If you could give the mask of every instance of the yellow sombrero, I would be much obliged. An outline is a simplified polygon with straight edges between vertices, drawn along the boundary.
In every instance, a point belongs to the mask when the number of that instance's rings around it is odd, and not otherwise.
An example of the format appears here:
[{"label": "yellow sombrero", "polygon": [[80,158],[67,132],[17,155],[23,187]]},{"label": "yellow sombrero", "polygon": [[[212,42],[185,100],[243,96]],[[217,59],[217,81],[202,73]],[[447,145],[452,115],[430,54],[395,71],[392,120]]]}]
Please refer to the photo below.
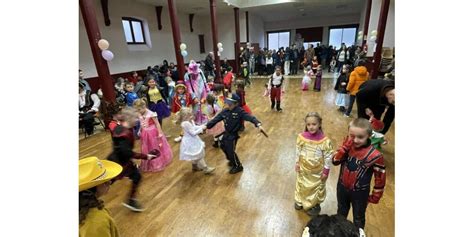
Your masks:
[{"label": "yellow sombrero", "polygon": [[118,164],[114,162],[106,160],[100,160],[96,157],[89,157],[79,160],[79,191],[83,191],[101,184],[106,182],[112,179],[121,173],[123,168]]}]

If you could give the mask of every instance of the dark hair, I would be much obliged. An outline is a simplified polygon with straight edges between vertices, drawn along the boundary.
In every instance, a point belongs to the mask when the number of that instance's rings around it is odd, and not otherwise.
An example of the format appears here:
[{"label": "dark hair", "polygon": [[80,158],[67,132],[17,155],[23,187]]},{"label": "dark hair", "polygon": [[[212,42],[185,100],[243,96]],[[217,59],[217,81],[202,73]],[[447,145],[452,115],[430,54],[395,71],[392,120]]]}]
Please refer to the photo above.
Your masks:
[{"label": "dark hair", "polygon": [[84,89],[85,85],[83,83],[79,83],[79,87],[80,89]]},{"label": "dark hair", "polygon": [[208,94],[206,98],[207,103],[211,105],[213,105],[215,101],[215,97],[211,94]]},{"label": "dark hair", "polygon": [[275,66],[275,70],[280,69],[281,71],[281,66]]},{"label": "dark hair", "polygon": [[245,81],[243,80],[236,80],[236,87],[242,89],[246,88],[245,87]]},{"label": "dark hair", "polygon": [[335,215],[329,216],[325,214],[323,215],[319,215],[314,217],[308,222],[307,226],[309,229],[310,236],[315,237],[359,237],[360,232],[358,228],[351,222],[344,217],[340,215]]},{"label": "dark hair", "polygon": [[366,65],[366,61],[362,59],[360,61],[359,59],[357,66],[365,66]]},{"label": "dark hair", "polygon": [[127,82],[126,81],[124,85],[125,87],[131,85],[133,86],[133,83],[128,81]]},{"label": "dark hair", "polygon": [[101,211],[104,207],[103,201],[99,199],[97,199],[96,194],[96,187],[95,187],[79,192],[79,224],[82,224],[86,218],[86,217],[90,208],[97,208]]},{"label": "dark hair", "polygon": [[223,92],[224,90],[224,85],[222,84],[214,84],[213,89],[213,91],[218,92]]},{"label": "dark hair", "polygon": [[317,122],[318,120],[319,126],[319,128],[322,132],[322,117],[316,112],[309,112],[305,117],[304,122],[305,120],[305,131],[308,131],[306,124],[306,122],[307,118],[312,117],[316,118]]}]

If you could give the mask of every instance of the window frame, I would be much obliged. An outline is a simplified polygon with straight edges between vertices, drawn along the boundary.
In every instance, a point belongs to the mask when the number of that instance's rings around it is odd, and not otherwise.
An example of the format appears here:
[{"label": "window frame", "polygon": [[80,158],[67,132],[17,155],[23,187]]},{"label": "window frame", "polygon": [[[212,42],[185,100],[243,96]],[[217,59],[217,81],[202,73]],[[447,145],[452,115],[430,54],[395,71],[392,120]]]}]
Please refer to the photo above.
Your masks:
[{"label": "window frame", "polygon": [[[359,29],[359,24],[350,24],[346,25],[340,25],[332,26],[328,27],[328,34],[327,41],[329,46],[330,44],[330,33],[331,29],[342,29],[341,39],[343,39],[344,29],[349,28],[354,28],[356,29],[355,34],[354,41],[354,45],[357,45],[357,39],[358,33],[357,33]],[[335,46],[334,44],[333,47],[340,48],[341,46],[342,45]],[[346,45],[346,47],[349,47],[351,45]]]},{"label": "window frame", "polygon": [[[269,50],[269,34],[276,33],[284,33],[288,32],[289,34],[289,46],[287,47],[291,46],[291,40],[292,35],[291,30],[287,29],[289,30],[283,30],[271,31],[267,31],[266,34],[266,46]],[[275,49],[275,50],[279,50],[277,49],[279,48]]]},{"label": "window frame", "polygon": [[[132,38],[133,42],[128,42],[126,38],[126,43],[130,45],[147,45],[143,21],[139,19],[131,17],[122,17],[122,21],[129,21],[128,22],[130,27],[131,33]],[[136,42],[133,25],[132,22],[136,22],[140,23],[143,41],[144,42]],[[123,22],[122,23],[122,29],[123,27]],[[124,33],[125,35],[125,31],[124,29]]]}]

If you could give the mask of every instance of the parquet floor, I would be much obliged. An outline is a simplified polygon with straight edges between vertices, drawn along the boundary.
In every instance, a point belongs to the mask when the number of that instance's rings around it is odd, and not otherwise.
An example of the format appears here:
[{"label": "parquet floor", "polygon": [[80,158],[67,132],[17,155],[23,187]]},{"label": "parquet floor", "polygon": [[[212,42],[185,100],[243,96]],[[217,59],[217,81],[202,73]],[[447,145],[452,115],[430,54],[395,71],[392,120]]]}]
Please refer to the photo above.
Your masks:
[{"label": "parquet floor", "polygon": [[[300,91],[301,76],[288,78],[282,105],[283,113],[271,112],[268,99],[262,96],[266,80],[254,77],[252,86],[247,89],[247,102],[253,113],[263,124],[270,137],[267,139],[248,123],[237,146],[237,152],[244,166],[244,172],[234,175],[229,174],[224,154],[218,149],[212,147],[212,138],[206,135],[202,136],[206,143],[206,159],[208,164],[217,167],[215,174],[210,176],[192,172],[190,163],[179,160],[179,144],[172,140],[179,132],[179,127],[171,123],[171,119],[165,119],[163,128],[166,135],[171,135],[169,141],[174,153],[173,162],[163,171],[156,173],[144,173],[138,197],[147,210],[141,213],[133,213],[121,205],[130,187],[130,181],[126,179],[116,182],[103,199],[114,218],[123,237],[145,236],[300,236],[304,227],[310,218],[304,213],[294,209],[295,172],[294,168],[296,135],[304,129],[304,117],[308,111],[317,111],[322,115],[324,133],[338,146],[347,132],[347,126],[351,119],[343,117],[334,104],[336,93],[333,89],[335,80],[332,74],[324,73],[321,92]],[[368,236],[394,236],[395,219],[394,214],[395,177],[394,172],[394,137],[395,123],[387,134],[390,143],[383,147],[386,165],[387,181],[383,198],[378,205],[369,204],[367,211],[366,231]],[[100,132],[85,139],[79,135],[80,158],[95,156],[103,160],[111,151],[111,139],[108,133]],[[322,204],[322,214],[335,214],[337,209],[336,186],[339,167],[332,167],[328,181],[326,201]],[[355,105],[351,116],[357,116],[357,109]],[[134,150],[139,151],[139,141]]]}]

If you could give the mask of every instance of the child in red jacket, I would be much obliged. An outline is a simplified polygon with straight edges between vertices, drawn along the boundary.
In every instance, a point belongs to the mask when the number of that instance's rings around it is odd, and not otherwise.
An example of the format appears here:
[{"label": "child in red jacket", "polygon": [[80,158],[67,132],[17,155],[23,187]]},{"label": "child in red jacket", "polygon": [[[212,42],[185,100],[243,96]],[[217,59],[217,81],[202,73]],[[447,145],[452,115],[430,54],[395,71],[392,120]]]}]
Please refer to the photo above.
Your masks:
[{"label": "child in red jacket", "polygon": [[[362,118],[358,118],[349,123],[349,135],[337,151],[333,158],[333,165],[341,165],[337,189],[337,195],[338,207],[337,214],[347,217],[351,204],[352,204],[354,224],[359,228],[363,229],[365,225],[365,213],[368,203],[377,204],[381,198],[383,194],[385,183],[385,168],[383,156],[371,143],[372,128],[370,122],[366,119]],[[376,179],[371,195],[369,195],[372,176]]]},{"label": "child in red jacket", "polygon": [[[172,113],[176,113],[180,111],[182,107],[188,107],[192,106],[192,97],[187,91],[186,84],[185,86],[184,81],[178,81],[176,86],[175,87],[175,94],[173,98],[172,107]],[[179,136],[174,139],[175,142],[180,142],[182,138],[183,134],[183,132],[181,132]]]}]

